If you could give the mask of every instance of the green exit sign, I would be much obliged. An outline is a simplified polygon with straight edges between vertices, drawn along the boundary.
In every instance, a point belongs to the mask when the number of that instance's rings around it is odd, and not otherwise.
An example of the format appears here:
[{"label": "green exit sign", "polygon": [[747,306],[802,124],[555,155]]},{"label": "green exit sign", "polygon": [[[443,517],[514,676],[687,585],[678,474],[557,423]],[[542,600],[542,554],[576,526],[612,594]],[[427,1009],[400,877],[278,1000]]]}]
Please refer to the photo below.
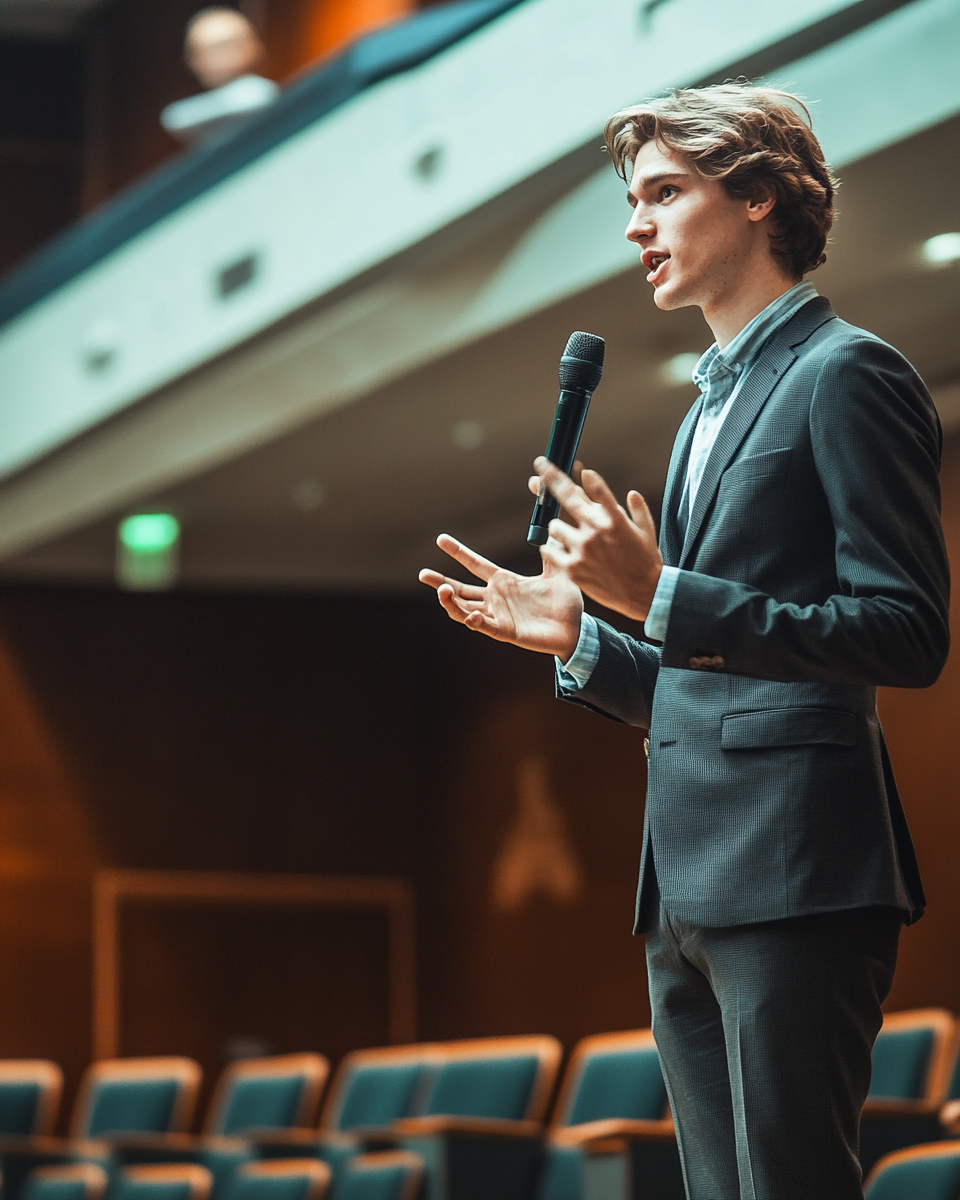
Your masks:
[{"label": "green exit sign", "polygon": [[180,524],[176,517],[168,513],[154,512],[130,515],[119,522],[117,533],[116,576],[119,585],[130,590],[162,590],[173,586],[176,582],[179,570]]}]

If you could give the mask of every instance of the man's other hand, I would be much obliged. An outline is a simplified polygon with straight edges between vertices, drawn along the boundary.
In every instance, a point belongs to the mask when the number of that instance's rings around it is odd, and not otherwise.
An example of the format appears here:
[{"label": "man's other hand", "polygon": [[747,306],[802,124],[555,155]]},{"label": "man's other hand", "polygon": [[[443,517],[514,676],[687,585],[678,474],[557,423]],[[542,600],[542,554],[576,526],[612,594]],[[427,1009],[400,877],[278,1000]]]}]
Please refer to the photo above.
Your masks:
[{"label": "man's other hand", "polygon": [[452,619],[492,638],[534,651],[556,655],[564,664],[574,654],[579,638],[583,602],[579,588],[562,572],[544,558],[544,572],[537,576],[523,576],[504,569],[477,554],[448,535],[442,534],[436,541],[440,548],[483,582],[482,586],[466,584],[429,569],[420,572],[419,579],[436,590],[440,604]]},{"label": "man's other hand", "polygon": [[546,567],[563,573],[591,599],[634,620],[645,621],[663,568],[654,525],[647,503],[637,491],[627,493],[627,510],[620,505],[599,473],[583,468],[580,487],[542,455],[533,462],[537,475],[530,478],[530,490],[536,495],[542,483],[560,503],[570,520],[556,519],[549,524],[549,539],[540,552]]}]

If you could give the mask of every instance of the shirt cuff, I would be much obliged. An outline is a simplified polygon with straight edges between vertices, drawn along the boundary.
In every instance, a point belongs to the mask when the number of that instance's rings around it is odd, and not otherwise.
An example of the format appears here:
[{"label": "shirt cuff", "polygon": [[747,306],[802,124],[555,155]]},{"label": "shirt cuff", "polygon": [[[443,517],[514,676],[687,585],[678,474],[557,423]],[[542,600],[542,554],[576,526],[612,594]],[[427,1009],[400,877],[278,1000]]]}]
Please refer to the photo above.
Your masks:
[{"label": "shirt cuff", "polygon": [[680,569],[663,565],[658,583],[644,626],[645,635],[651,640],[662,643],[666,641],[671,609]]},{"label": "shirt cuff", "polygon": [[565,664],[556,659],[558,676],[561,684],[567,688],[581,689],[586,685],[598,661],[600,653],[600,643],[597,622],[593,617],[584,612],[581,616],[580,636],[573,655]]}]

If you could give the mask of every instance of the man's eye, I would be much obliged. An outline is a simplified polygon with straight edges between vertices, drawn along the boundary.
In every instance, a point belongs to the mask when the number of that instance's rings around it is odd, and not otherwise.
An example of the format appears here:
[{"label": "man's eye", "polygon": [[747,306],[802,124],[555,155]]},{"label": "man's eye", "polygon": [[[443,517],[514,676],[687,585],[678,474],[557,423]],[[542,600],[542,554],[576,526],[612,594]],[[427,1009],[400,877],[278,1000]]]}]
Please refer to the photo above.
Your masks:
[{"label": "man's eye", "polygon": [[678,189],[670,184],[661,189],[661,199],[670,199],[673,195],[678,193]]}]

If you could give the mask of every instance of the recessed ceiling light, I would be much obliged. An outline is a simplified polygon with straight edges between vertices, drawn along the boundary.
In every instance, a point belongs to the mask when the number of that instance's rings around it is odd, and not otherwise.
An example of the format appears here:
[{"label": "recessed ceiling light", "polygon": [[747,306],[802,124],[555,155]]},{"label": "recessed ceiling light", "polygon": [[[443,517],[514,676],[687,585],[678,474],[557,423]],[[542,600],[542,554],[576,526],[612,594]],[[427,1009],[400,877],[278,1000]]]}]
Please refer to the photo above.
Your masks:
[{"label": "recessed ceiling light", "polygon": [[960,260],[960,232],[948,232],[931,237],[924,242],[922,248],[922,254],[925,261],[932,265],[943,265]]},{"label": "recessed ceiling light", "polygon": [[701,355],[695,352],[685,352],[673,356],[662,364],[659,372],[662,380],[670,386],[688,385],[692,383],[692,373]]},{"label": "recessed ceiling light", "polygon": [[459,422],[453,427],[451,434],[454,444],[459,448],[466,451],[476,449],[486,441],[486,432],[482,424],[475,420],[467,419]]}]

